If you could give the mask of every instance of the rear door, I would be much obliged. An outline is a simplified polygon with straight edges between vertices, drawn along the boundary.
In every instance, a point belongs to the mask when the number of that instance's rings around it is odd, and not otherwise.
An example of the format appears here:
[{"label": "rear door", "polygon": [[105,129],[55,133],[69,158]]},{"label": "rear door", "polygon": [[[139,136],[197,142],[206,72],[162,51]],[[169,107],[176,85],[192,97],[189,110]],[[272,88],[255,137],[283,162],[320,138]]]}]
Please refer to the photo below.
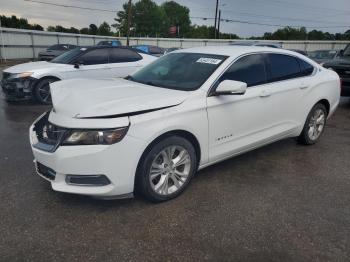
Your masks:
[{"label": "rear door", "polygon": [[110,48],[109,52],[109,70],[112,78],[113,77],[126,77],[126,76],[131,74],[141,67],[142,65],[142,56],[140,55],[136,52],[129,49],[123,48]]},{"label": "rear door", "polygon": [[276,131],[283,133],[291,133],[303,124],[300,120],[305,114],[306,108],[304,97],[309,88],[311,79],[307,77],[313,73],[313,67],[304,61],[296,57],[286,54],[277,54],[272,53],[266,54],[268,69],[268,80],[269,84],[266,93],[274,107],[274,110],[270,113],[276,121]]}]

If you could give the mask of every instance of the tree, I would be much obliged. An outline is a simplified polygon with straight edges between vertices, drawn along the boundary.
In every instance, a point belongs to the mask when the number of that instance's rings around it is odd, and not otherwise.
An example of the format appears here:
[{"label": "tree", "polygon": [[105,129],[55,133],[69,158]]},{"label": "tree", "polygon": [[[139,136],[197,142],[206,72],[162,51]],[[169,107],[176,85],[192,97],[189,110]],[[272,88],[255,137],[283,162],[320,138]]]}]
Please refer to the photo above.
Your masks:
[{"label": "tree", "polygon": [[190,10],[186,7],[179,4],[173,1],[169,1],[171,2],[166,2],[161,5],[161,7],[164,11],[166,16],[166,26],[168,30],[171,26],[178,26],[180,30],[180,35],[177,37],[180,37],[188,33],[191,28],[190,29],[191,25],[190,15],[189,17]]},{"label": "tree", "polygon": [[106,22],[104,22],[98,27],[98,31],[97,34],[100,35],[111,35],[111,29],[110,25]]},{"label": "tree", "polygon": [[[167,32],[167,25],[166,14],[164,10],[151,0],[142,0],[132,5],[131,10],[131,24],[132,34],[136,36],[148,36],[152,37],[157,36],[166,36]],[[125,3],[122,10],[117,13],[117,18],[113,19],[117,22],[111,26],[115,27],[123,35],[125,36],[127,31],[127,25],[128,3]]]},{"label": "tree", "polygon": [[[129,6],[128,3],[124,3],[122,8],[124,9],[122,10],[117,12],[117,17],[113,20],[117,23],[111,25],[114,27],[119,31],[121,35],[126,36],[127,32],[127,24],[128,10]],[[132,16],[130,27],[133,28],[135,24],[134,23],[135,11],[135,7],[133,3],[131,6],[131,18]]]},{"label": "tree", "polygon": [[166,31],[166,15],[163,9],[159,7],[156,3],[150,0],[141,0],[135,4],[134,9],[134,18],[131,20],[134,20],[134,32],[136,35],[155,36],[164,36],[164,31]]},{"label": "tree", "polygon": [[83,28],[81,29],[80,30],[81,35],[82,34],[86,34],[86,35],[90,34],[89,29],[90,28]]},{"label": "tree", "polygon": [[35,24],[33,25],[28,23],[28,20],[23,18],[18,18],[14,15],[10,17],[7,17],[3,15],[1,16],[0,17],[2,26],[5,27],[14,28],[25,29],[38,30],[43,31],[43,27],[41,25]]},{"label": "tree", "polygon": [[98,27],[94,24],[90,24],[89,27],[89,33],[92,35],[96,35],[98,32]]}]

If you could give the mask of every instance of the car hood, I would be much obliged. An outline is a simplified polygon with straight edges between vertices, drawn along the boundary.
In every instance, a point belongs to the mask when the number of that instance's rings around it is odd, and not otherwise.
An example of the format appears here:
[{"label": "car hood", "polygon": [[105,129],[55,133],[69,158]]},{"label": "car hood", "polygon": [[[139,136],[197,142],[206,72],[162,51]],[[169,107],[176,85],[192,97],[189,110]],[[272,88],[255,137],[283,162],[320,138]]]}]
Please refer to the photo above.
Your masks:
[{"label": "car hood", "polygon": [[15,73],[32,72],[36,70],[46,70],[52,68],[56,68],[61,66],[65,66],[64,64],[52,63],[44,61],[40,61],[38,62],[30,62],[17,65],[8,68],[3,72],[11,73]]},{"label": "car hood", "polygon": [[51,84],[51,91],[54,110],[57,114],[62,114],[66,116],[77,118],[97,118],[118,117],[139,114],[174,106],[179,105],[189,96],[189,92],[168,89],[151,86],[130,81],[120,78],[93,80],[77,79],[67,80],[56,82]]}]

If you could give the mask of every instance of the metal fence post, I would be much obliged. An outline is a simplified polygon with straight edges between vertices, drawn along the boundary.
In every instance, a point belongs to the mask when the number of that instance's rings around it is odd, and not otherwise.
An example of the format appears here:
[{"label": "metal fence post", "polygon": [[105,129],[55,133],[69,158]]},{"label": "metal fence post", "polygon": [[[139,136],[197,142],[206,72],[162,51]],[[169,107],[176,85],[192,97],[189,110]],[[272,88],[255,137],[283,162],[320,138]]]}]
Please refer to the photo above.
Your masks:
[{"label": "metal fence post", "polygon": [[77,44],[78,47],[79,45],[79,36],[76,36]]},{"label": "metal fence post", "polygon": [[57,36],[57,44],[60,44],[59,34],[55,35]]},{"label": "metal fence post", "polygon": [[33,37],[34,33],[32,31],[30,34],[29,32],[31,39],[31,43],[33,55],[33,59],[35,59],[36,58],[35,53],[34,39],[34,35]]}]

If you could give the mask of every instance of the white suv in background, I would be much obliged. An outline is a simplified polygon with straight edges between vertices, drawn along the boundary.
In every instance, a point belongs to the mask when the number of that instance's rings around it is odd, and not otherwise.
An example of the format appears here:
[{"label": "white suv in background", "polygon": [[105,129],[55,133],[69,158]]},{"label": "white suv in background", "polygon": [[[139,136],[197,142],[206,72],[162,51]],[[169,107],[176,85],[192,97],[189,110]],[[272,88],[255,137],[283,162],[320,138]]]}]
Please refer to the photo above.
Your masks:
[{"label": "white suv in background", "polygon": [[286,50],[262,47],[227,46],[223,47],[204,47],[180,50],[164,56],[125,79],[103,80],[68,80],[52,84],[53,109],[38,118],[30,128],[30,140],[38,174],[52,183],[53,190],[105,198],[130,196],[136,190],[152,201],[164,201],[178,196],[186,187],[197,170],[231,157],[284,138],[297,137],[299,142],[308,145],[316,143],[323,131],[327,120],[337,108],[340,96],[340,83],[338,75],[333,71],[324,68],[302,55]]},{"label": "white suv in background", "polygon": [[97,78],[124,77],[155,60],[156,58],[150,55],[140,53],[133,49],[124,47],[95,46],[87,48],[76,48],[61,55],[48,62],[44,61],[25,63],[8,68],[3,71],[3,78],[1,82],[2,87],[6,100],[11,101],[27,100],[34,97],[39,102],[43,104],[51,104],[50,88],[49,84],[59,80],[75,78]]}]

